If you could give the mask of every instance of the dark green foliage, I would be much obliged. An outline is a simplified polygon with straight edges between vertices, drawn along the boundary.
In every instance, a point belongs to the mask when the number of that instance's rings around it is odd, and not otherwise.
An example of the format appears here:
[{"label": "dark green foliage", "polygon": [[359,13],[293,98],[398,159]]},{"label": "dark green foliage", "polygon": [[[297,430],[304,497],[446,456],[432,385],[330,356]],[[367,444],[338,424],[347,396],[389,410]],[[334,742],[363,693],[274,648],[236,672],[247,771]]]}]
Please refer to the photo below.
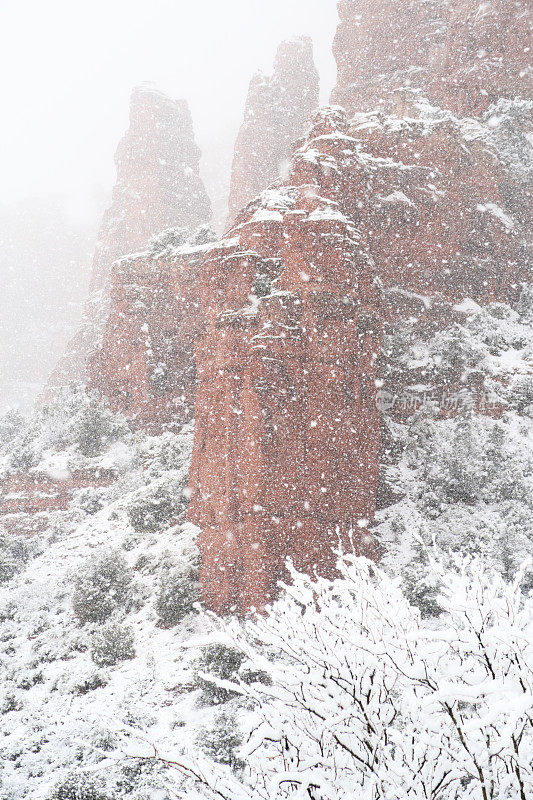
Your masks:
[{"label": "dark green foliage", "polygon": [[528,375],[517,378],[510,388],[507,396],[509,407],[516,411],[522,415],[531,414],[533,410],[533,375]]},{"label": "dark green foliage", "polygon": [[12,692],[9,692],[4,695],[0,707],[0,714],[7,714],[13,711],[19,711],[22,709],[23,705],[22,701]]},{"label": "dark green foliage", "polygon": [[92,556],[78,569],[74,579],[73,611],[75,615],[82,624],[89,622],[103,622],[110,617],[117,608],[125,608],[131,599],[131,590],[132,574],[121,551],[105,550]]},{"label": "dark green foliage", "polygon": [[217,717],[212,727],[202,730],[197,741],[200,748],[215,761],[228,766],[235,771],[243,770],[244,762],[236,756],[236,751],[242,744],[242,738],[239,732],[235,716],[222,711]]},{"label": "dark green foliage", "polygon": [[48,800],[114,800],[113,796],[106,792],[102,782],[82,771],[75,771],[63,781],[57,785],[49,796]]},{"label": "dark green foliage", "polygon": [[236,649],[222,644],[212,644],[204,647],[195,665],[195,683],[201,690],[200,703],[207,705],[217,705],[226,702],[232,698],[238,696],[236,692],[219,687],[214,683],[203,678],[200,673],[211,675],[220,680],[237,681],[239,670],[244,660],[244,655]]},{"label": "dark green foliage", "polygon": [[105,687],[107,685],[107,681],[101,673],[95,672],[93,675],[77,684],[74,688],[73,693],[79,696],[86,694],[97,689]]},{"label": "dark green foliage", "polygon": [[247,669],[241,669],[246,657],[238,650],[223,644],[212,644],[204,647],[200,656],[195,663],[194,680],[196,686],[201,689],[199,701],[201,705],[219,705],[239,695],[232,690],[219,687],[214,683],[204,678],[200,674],[210,675],[217,679],[231,681],[237,683],[241,681],[248,684],[259,682],[270,685],[270,677],[262,671],[254,671]]},{"label": "dark green foliage", "polygon": [[118,438],[126,431],[124,425],[117,421],[109,410],[101,403],[96,400],[90,400],[78,413],[74,432],[74,441],[80,453],[89,458],[95,457],[103,452],[108,445]]},{"label": "dark green foliage", "polygon": [[481,501],[489,503],[512,499],[523,500],[529,496],[527,481],[532,469],[531,460],[522,462],[505,447],[504,429],[500,423],[474,417],[457,418],[445,431],[436,426],[429,426],[427,436],[414,435],[410,448],[409,461],[420,471],[420,499],[426,508],[437,511],[445,504],[463,503],[471,506]]},{"label": "dark green foliage", "polygon": [[0,584],[11,579],[17,573],[22,570],[30,557],[30,548],[28,542],[24,537],[11,534],[0,528]]},{"label": "dark green foliage", "polygon": [[186,500],[181,489],[175,485],[163,486],[159,483],[135,497],[131,502],[127,510],[128,520],[137,533],[153,532],[167,526],[186,509]]},{"label": "dark green foliage", "polygon": [[10,409],[0,417],[0,454],[8,451],[12,442],[13,442],[21,430],[24,424],[24,417],[16,410]]},{"label": "dark green foliage", "polygon": [[160,625],[164,627],[171,627],[181,622],[187,615],[193,611],[193,604],[200,599],[197,569],[188,566],[181,569],[165,570],[161,576],[156,602],[156,608]]},{"label": "dark green foliage", "polygon": [[77,507],[89,515],[95,514],[104,507],[106,494],[105,490],[97,488],[89,487],[78,491],[76,498],[77,503]]},{"label": "dark green foliage", "polygon": [[186,242],[191,231],[186,227],[177,226],[165,229],[158,234],[151,238],[148,246],[151,253],[155,255],[160,254],[168,250],[183,246]]},{"label": "dark green foliage", "polygon": [[155,791],[155,787],[161,784],[157,777],[168,771],[168,767],[155,759],[145,758],[137,758],[129,761],[123,765],[119,776],[116,783],[116,786],[121,798],[129,797],[131,793],[144,789],[147,793],[142,792],[142,796],[151,797],[151,788],[154,787],[154,796],[160,796],[160,793]]},{"label": "dark green foliage", "polygon": [[258,297],[264,297],[269,295],[272,291],[272,282],[269,276],[263,274],[257,276],[254,281],[252,289],[253,293]]},{"label": "dark green foliage", "polygon": [[114,622],[110,622],[105,625],[94,635],[91,651],[91,658],[98,667],[113,666],[122,661],[131,659],[135,657],[134,636],[132,629],[128,626]]}]

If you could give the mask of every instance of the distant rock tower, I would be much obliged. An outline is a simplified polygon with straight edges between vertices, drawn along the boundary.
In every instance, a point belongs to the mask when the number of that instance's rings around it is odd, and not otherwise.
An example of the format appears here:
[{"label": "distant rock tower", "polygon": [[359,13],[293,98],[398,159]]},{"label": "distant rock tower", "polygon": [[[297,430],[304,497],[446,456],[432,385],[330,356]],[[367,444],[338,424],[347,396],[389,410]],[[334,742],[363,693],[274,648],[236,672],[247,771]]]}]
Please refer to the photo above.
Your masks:
[{"label": "distant rock tower", "polygon": [[190,112],[186,101],[171,99],[150,86],[142,86],[134,89],[131,96],[130,125],[117,149],[116,156],[117,177],[110,208],[105,212],[94,255],[90,292],[81,326],[70,341],[67,351],[53,372],[48,383],[48,393],[74,380],[86,382],[88,361],[100,343],[109,313],[109,281],[113,262],[127,254],[145,248],[151,236],[171,227],[183,227],[189,231],[211,220],[210,202],[199,174],[200,152],[195,142]]},{"label": "distant rock tower", "polygon": [[311,114],[319,103],[319,76],[314,64],[312,40],[308,37],[301,37],[282,42],[278,49],[274,63],[274,71],[270,78],[258,72],[251,80],[245,107],[244,120],[236,141],[232,170],[229,203],[229,223],[233,222],[237,213],[261,191],[279,177],[285,163],[291,156],[293,143],[305,133]]}]

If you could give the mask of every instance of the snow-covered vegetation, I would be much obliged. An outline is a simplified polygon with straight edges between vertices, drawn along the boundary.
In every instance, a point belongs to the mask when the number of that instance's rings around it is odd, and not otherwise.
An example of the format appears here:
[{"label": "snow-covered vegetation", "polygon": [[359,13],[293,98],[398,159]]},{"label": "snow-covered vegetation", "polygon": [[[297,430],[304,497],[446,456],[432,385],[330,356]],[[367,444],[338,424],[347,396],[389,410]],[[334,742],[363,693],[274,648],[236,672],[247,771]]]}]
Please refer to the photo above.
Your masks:
[{"label": "snow-covered vegetation", "polygon": [[196,530],[184,519],[192,427],[152,437],[136,430],[76,387],[25,420],[11,413],[2,420],[2,475],[7,478],[20,470],[64,478],[76,471],[110,470],[115,478],[103,487],[78,490],[68,510],[47,512],[45,531],[32,539],[5,533],[0,536],[1,693],[1,797],[7,800],[165,800],[169,798],[217,798],[256,800],[290,797],[313,800],[435,798],[525,800],[532,791],[533,653],[531,605],[531,498],[529,293],[524,291],[515,309],[501,305],[469,310],[462,323],[424,343],[394,331],[384,345],[394,350],[387,379],[393,380],[396,363],[433,386],[442,380],[469,389],[471,374],[481,369],[494,414],[472,414],[472,402],[444,415],[431,402],[402,420],[384,415],[387,470],[381,510],[371,530],[384,551],[380,567],[347,555],[335,582],[299,574],[268,615],[248,622],[222,620],[200,613]]},{"label": "snow-covered vegetation", "polygon": [[[383,551],[382,565],[393,574],[403,574],[407,596],[426,614],[437,613],[434,597],[439,588],[436,574],[428,569],[427,547],[436,547],[440,559],[450,565],[456,555],[478,556],[509,580],[533,550],[533,468],[532,443],[533,388],[531,323],[532,319],[531,289],[524,285],[515,308],[495,303],[483,309],[470,306],[463,323],[438,332],[428,341],[419,341],[405,325],[387,337],[383,347],[388,360],[384,383],[393,385],[400,372],[407,387],[390,413],[383,414],[383,450],[384,478],[381,493],[381,506],[373,530]],[[408,384],[427,390],[419,394],[410,414],[403,420],[393,414],[407,394],[410,403],[414,395]],[[524,592],[533,588],[533,572],[524,575]]]}]

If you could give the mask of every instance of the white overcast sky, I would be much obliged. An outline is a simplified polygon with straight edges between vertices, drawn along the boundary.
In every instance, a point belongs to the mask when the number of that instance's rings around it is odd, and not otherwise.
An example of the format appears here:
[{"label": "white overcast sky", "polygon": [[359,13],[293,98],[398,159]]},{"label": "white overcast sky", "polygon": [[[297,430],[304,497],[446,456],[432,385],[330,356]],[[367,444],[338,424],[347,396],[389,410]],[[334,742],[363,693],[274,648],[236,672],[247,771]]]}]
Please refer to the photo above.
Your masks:
[{"label": "white overcast sky", "polygon": [[0,202],[12,202],[31,195],[61,194],[80,204],[98,186],[110,187],[114,179],[113,155],[117,142],[127,126],[128,100],[132,85],[151,80],[164,92],[190,100],[198,143],[204,151],[209,174],[216,168],[217,147],[227,151],[241,121],[248,81],[257,67],[269,72],[278,42],[292,35],[311,34],[315,47],[315,57],[322,81],[322,102],[326,101],[336,76],[331,46],[337,22],[336,0],[0,0],[0,73],[3,79],[0,134]]}]

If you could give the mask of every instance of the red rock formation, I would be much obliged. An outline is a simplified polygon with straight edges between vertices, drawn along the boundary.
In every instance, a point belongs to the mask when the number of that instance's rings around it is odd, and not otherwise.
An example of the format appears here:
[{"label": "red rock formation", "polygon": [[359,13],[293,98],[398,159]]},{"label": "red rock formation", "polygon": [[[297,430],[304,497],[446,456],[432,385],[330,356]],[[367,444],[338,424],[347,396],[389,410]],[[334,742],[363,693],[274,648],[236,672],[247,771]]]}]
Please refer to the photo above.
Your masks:
[{"label": "red rock formation", "polygon": [[450,4],[450,12],[443,80],[444,102],[460,114],[478,114],[500,98],[533,97],[533,73],[531,65],[532,21],[530,0],[486,0],[481,3],[477,0],[457,0]]},{"label": "red rock formation", "polygon": [[191,230],[211,220],[210,202],[199,174],[200,152],[195,142],[191,116],[187,102],[183,100],[174,100],[148,86],[135,88],[132,93],[130,111],[130,126],[118,146],[115,158],[117,177],[110,208],[105,213],[96,248],[91,279],[91,290],[96,291],[106,286],[112,263],[118,258],[145,247],[151,237],[167,228],[181,226]]},{"label": "red rock formation", "polygon": [[167,228],[179,226],[191,230],[211,219],[210,203],[199,175],[200,152],[195,144],[190,113],[186,102],[173,100],[150,87],[139,87],[132,92],[129,128],[119,145],[116,154],[117,178],[111,206],[104,216],[95,252],[91,282],[91,294],[87,302],[83,322],[70,343],[66,353],[48,380],[50,391],[73,380],[85,382],[88,359],[101,339],[109,309],[107,286],[113,261],[129,253],[145,248],[150,238]]},{"label": "red rock formation", "polygon": [[[290,556],[298,568],[332,574],[337,545],[370,553],[372,545],[358,524],[373,514],[377,465],[377,410],[375,402],[375,359],[380,342],[376,292],[369,262],[356,229],[336,200],[344,197],[341,172],[331,169],[336,161],[357,160],[353,150],[347,156],[345,138],[336,129],[336,112],[317,117],[312,142],[293,161],[287,187],[266,192],[239,217],[229,236],[210,251],[204,264],[206,332],[199,350],[195,442],[190,478],[191,500],[188,517],[201,527],[202,580],[205,603],[218,611],[245,610],[272,600],[277,580],[284,576],[285,557]],[[316,167],[308,159],[312,151]]]},{"label": "red rock formation", "polygon": [[374,109],[386,100],[388,92],[407,87],[422,89],[428,96],[461,115],[479,114],[500,97],[531,97],[533,88],[530,53],[531,39],[531,13],[529,0],[459,0],[452,2],[448,0],[340,0],[338,5],[341,21],[334,41],[334,51],[338,68],[338,81],[331,100],[345,106],[350,113]]},{"label": "red rock formation", "polygon": [[204,325],[198,294],[198,269],[207,245],[202,242],[202,235],[210,232],[205,228],[200,230],[196,242],[169,247],[124,258],[114,265],[110,285],[110,310],[101,343],[88,363],[88,385],[107,399],[110,407],[149,431],[158,432],[165,426],[183,424],[191,420],[196,386],[195,348]]},{"label": "red rock formation", "polygon": [[354,215],[391,303],[391,316],[412,312],[418,306],[417,315],[435,315],[438,302],[459,302],[467,296],[479,303],[509,299],[518,282],[526,278],[522,226],[509,210],[504,190],[508,172],[500,153],[490,142],[490,128],[472,120],[460,120],[450,113],[431,106],[416,94],[407,91],[394,94],[392,113],[355,114],[348,131],[367,155],[367,176],[357,200],[364,204]]},{"label": "red rock formation", "polygon": [[251,80],[245,107],[244,120],[236,142],[232,170],[229,203],[229,223],[233,221],[237,212],[265,188],[278,178],[286,161],[291,157],[293,143],[304,134],[312,111],[317,107],[319,98],[319,78],[313,60],[312,42],[307,36],[283,42],[277,51],[272,77],[257,73]]},{"label": "red rock formation", "polygon": [[108,487],[116,478],[114,471],[98,469],[91,471],[77,471],[62,479],[54,478],[47,474],[34,471],[28,474],[14,474],[0,481],[0,517],[4,528],[11,533],[28,535],[37,534],[50,526],[50,513],[68,510],[76,492],[81,489]]},{"label": "red rock formation", "polygon": [[447,0],[350,0],[340,0],[338,7],[340,20],[333,47],[338,69],[337,84],[332,96],[332,102],[341,104],[350,113],[374,109],[384,100],[389,91],[403,87],[421,88],[427,86],[428,78],[440,73],[445,56]]},{"label": "red rock formation", "polygon": [[[337,541],[348,547],[355,526],[355,548],[372,547],[358,536],[356,521],[373,515],[378,457],[379,424],[375,393],[375,356],[378,349],[380,324],[417,317],[421,335],[447,324],[454,318],[454,305],[469,297],[481,303],[506,299],[523,277],[520,223],[507,212],[500,188],[507,171],[489,140],[489,127],[471,120],[464,122],[405,91],[394,96],[396,113],[359,114],[349,124],[344,111],[336,106],[316,113],[312,133],[293,157],[286,185],[265,192],[239,215],[227,237],[206,255],[202,288],[207,326],[198,354],[198,388],[189,518],[199,525],[205,602],[217,612],[263,605],[272,598],[287,555],[302,569],[330,573],[334,566],[333,548]],[[372,279],[375,270],[382,287],[380,303]]]}]

